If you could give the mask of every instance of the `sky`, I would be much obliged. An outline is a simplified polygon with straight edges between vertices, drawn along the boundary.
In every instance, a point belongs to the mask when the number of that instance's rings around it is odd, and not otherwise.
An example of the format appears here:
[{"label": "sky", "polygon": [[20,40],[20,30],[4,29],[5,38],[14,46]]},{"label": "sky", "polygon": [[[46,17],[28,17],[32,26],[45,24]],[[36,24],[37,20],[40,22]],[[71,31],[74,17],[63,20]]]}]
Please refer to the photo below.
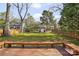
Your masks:
[{"label": "sky", "polygon": [[[31,4],[31,5],[28,11],[28,13],[29,13],[33,16],[36,21],[40,21],[40,16],[43,16],[41,15],[43,11],[44,10],[49,10],[50,6],[51,7],[58,5],[60,5],[61,8],[63,8],[63,5],[60,3],[55,4],[57,3],[35,3]],[[12,6],[11,9],[12,9],[11,12],[12,16],[13,14],[13,17],[17,17],[15,18],[19,17],[16,7]],[[53,19],[56,19],[58,22],[60,18],[61,17],[60,12],[53,12],[53,10],[50,10],[51,11],[52,11],[55,18]],[[2,3],[0,3],[0,12],[4,12],[6,9],[6,4]]]}]

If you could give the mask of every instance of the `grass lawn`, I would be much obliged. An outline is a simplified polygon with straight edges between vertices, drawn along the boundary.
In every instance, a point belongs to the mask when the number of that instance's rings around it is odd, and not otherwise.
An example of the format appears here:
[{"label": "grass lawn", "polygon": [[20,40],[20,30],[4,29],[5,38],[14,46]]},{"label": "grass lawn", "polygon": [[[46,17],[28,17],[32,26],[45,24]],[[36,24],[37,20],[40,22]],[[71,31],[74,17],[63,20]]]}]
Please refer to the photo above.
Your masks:
[{"label": "grass lawn", "polygon": [[6,37],[0,37],[0,40],[3,41],[8,41],[6,40],[13,41],[54,41],[52,40],[61,41],[59,40],[63,41],[65,39],[66,40],[70,40],[68,41],[77,45],[79,45],[79,41],[76,40],[76,39],[69,37],[61,35],[59,35],[51,33],[21,33],[19,34],[14,36]]},{"label": "grass lawn", "polygon": [[48,41],[53,40],[51,41],[56,40],[62,39],[64,38],[60,36],[55,34],[49,33],[21,33],[14,36],[6,37],[0,37],[0,40],[6,40],[19,41]]},{"label": "grass lawn", "polygon": [[16,35],[19,36],[52,36],[57,34],[49,33],[45,32],[47,33],[21,33]]}]

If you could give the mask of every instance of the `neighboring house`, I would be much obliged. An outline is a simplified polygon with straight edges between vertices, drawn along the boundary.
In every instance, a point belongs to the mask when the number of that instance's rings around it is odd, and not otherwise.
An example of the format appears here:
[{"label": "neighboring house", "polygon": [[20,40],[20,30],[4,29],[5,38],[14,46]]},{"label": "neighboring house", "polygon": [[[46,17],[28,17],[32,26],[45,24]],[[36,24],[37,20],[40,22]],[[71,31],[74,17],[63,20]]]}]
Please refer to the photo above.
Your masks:
[{"label": "neighboring house", "polygon": [[40,25],[39,28],[39,32],[46,32],[46,26],[44,25]]},{"label": "neighboring house", "polygon": [[11,24],[10,27],[10,29],[20,29],[21,25],[22,24]]}]

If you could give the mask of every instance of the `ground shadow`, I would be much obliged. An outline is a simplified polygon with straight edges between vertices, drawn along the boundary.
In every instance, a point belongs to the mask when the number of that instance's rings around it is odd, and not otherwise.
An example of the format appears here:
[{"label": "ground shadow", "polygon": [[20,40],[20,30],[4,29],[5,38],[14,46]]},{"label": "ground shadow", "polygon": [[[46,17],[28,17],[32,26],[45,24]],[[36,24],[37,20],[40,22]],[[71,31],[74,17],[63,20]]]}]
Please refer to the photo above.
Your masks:
[{"label": "ground shadow", "polygon": [[72,54],[71,54],[65,50],[65,48],[61,46],[56,46],[55,48],[64,56],[72,56]]},{"label": "ground shadow", "polygon": [[25,49],[23,48],[27,49],[25,48],[34,49],[34,48],[37,49],[42,48],[40,49],[45,48],[52,48],[49,46],[23,46],[25,47],[19,46],[13,46],[11,47],[4,47],[7,48],[20,48]]}]

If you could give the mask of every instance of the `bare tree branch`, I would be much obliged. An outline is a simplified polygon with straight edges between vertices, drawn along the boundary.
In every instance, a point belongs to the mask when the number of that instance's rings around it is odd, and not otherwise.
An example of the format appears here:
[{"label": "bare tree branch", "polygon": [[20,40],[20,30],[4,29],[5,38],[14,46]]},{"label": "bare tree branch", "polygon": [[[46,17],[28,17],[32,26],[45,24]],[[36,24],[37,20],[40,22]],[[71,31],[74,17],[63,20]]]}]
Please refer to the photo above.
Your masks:
[{"label": "bare tree branch", "polygon": [[26,11],[24,15],[23,20],[26,16],[28,11],[28,4],[26,4]]},{"label": "bare tree branch", "polygon": [[26,5],[26,11],[24,16],[23,19],[25,18],[29,9],[31,5],[29,6],[27,2]]},{"label": "bare tree branch", "polygon": [[22,5],[20,9],[20,12],[22,12],[23,6],[24,8],[23,2]]},{"label": "bare tree branch", "polygon": [[[29,7],[30,7],[28,3],[25,4],[21,3],[22,4],[16,3],[18,4],[12,4],[17,8],[19,16],[21,20],[21,30],[23,33],[23,27],[25,26],[23,26],[25,18],[27,14]],[[24,15],[22,15],[24,11],[25,11]],[[24,10],[24,8],[25,8],[25,9]]]},{"label": "bare tree branch", "polygon": [[16,4],[12,3],[15,7],[18,7]]},{"label": "bare tree branch", "polygon": [[17,5],[16,4],[18,12],[21,19],[21,22],[23,18],[22,17],[20,9],[20,4],[18,2]]},{"label": "bare tree branch", "polygon": [[[25,13],[24,13],[24,16],[22,16],[22,11],[23,11],[24,4],[22,3],[21,5],[19,3],[15,4],[13,3],[14,6],[17,7],[17,9],[22,22],[25,18],[27,14],[28,10],[30,6],[28,5],[28,3],[25,4]],[[20,7],[21,6],[21,7]]]}]

